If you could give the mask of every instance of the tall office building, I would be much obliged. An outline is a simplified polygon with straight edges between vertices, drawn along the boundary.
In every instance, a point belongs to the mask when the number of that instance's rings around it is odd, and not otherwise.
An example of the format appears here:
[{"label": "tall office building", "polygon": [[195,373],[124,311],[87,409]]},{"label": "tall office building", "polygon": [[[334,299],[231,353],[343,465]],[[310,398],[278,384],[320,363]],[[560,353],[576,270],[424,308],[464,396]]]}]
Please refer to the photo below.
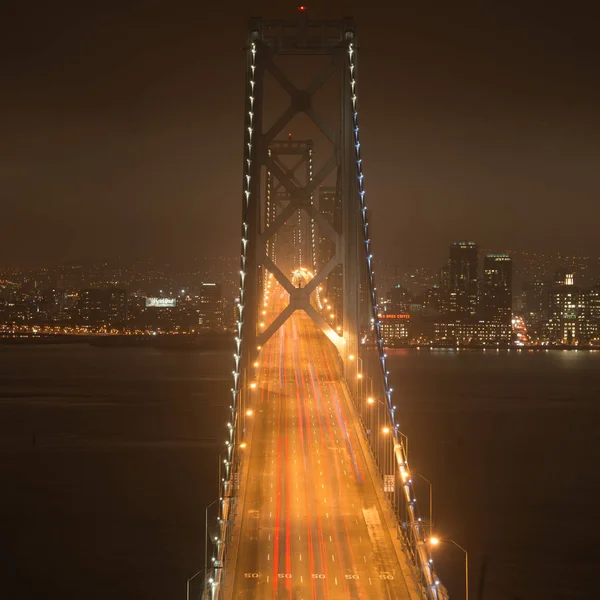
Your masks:
[{"label": "tall office building", "polygon": [[582,291],[582,300],[584,315],[584,320],[580,322],[579,331],[579,337],[583,342],[592,341],[596,344],[600,342],[600,283],[590,288]]},{"label": "tall office building", "polygon": [[112,326],[117,326],[125,324],[128,318],[128,300],[126,291],[118,288],[100,289],[91,288],[82,290],[79,297],[79,311],[80,317],[83,323],[89,325],[101,326],[105,325]]},{"label": "tall office building", "polygon": [[583,300],[580,288],[574,285],[574,278],[572,274],[557,272],[554,279],[554,285],[549,291],[549,310],[548,331],[551,341],[565,343],[571,343],[579,337],[579,323],[585,319]]},{"label": "tall office building", "polygon": [[549,285],[547,281],[534,281],[532,282],[524,282],[522,285],[521,298],[522,308],[527,325],[534,325],[548,319],[548,295]]},{"label": "tall office building", "polygon": [[220,284],[215,283],[203,282],[200,290],[198,314],[199,318],[199,325],[205,328],[216,329],[222,328],[224,323],[223,314],[223,303]]},{"label": "tall office building", "polygon": [[480,299],[481,315],[484,320],[502,323],[510,325],[512,317],[512,260],[509,255],[493,253],[485,255]]},{"label": "tall office building", "polygon": [[449,315],[458,318],[472,316],[476,313],[478,292],[478,248],[476,242],[466,241],[453,242],[450,248],[450,257],[448,265],[447,298],[447,310]]},{"label": "tall office building", "polygon": [[388,308],[387,312],[398,313],[404,313],[408,314],[410,311],[410,307],[412,299],[412,295],[407,288],[398,284],[392,288],[388,294]]},{"label": "tall office building", "polygon": [[567,272],[556,273],[555,284],[549,291],[549,308],[548,331],[550,341],[569,344],[574,343],[583,343],[600,339],[600,286],[584,289],[575,285],[573,273]]}]

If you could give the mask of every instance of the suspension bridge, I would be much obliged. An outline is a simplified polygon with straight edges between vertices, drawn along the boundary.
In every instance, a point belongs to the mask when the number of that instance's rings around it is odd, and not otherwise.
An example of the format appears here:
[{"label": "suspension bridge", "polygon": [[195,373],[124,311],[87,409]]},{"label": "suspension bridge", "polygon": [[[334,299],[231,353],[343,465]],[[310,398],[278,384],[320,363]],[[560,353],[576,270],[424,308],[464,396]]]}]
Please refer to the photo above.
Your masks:
[{"label": "suspension bridge", "polygon": [[[249,23],[246,74],[240,284],[230,417],[219,465],[220,493],[207,524],[207,552],[201,596],[206,600],[270,598],[309,599],[445,599],[448,595],[436,575],[428,541],[431,534],[430,518],[420,514],[409,466],[407,440],[402,433],[382,340],[359,132],[359,87],[356,34],[354,20],[313,21],[301,9],[296,18],[287,20],[252,19]],[[294,139],[284,131],[301,114],[327,143],[328,153],[312,139]],[[268,94],[274,83],[288,100],[283,111],[268,123]],[[316,100],[326,85],[338,108],[331,120],[321,115]],[[299,60],[304,72],[315,66],[315,71],[302,86],[291,76],[290,60]]]}]

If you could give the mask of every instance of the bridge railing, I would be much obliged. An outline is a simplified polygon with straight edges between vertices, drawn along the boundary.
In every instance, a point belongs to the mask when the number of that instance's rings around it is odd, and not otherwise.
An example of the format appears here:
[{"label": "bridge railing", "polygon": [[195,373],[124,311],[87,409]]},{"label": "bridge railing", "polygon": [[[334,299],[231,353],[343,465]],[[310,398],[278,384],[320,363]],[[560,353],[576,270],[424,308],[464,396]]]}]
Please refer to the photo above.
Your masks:
[{"label": "bridge railing", "polygon": [[[447,596],[433,569],[433,561],[428,547],[424,524],[419,512],[408,466],[406,437],[402,433],[396,417],[396,407],[392,395],[380,319],[377,291],[374,274],[374,258],[369,223],[361,148],[358,106],[359,102],[357,59],[357,49],[353,36],[347,36],[347,83],[349,87],[353,125],[354,158],[356,165],[356,184],[360,226],[364,245],[361,262],[359,324],[362,329],[356,360],[357,366],[360,360],[360,368],[345,371],[355,373],[356,379],[348,382],[358,412],[368,432],[367,438],[383,478],[383,490],[392,506],[398,522],[406,534],[403,539],[413,559],[413,564],[418,574],[417,582],[424,596],[432,600],[441,600]],[[363,384],[369,374],[373,388],[369,396],[364,393]],[[369,407],[376,409],[377,422],[375,430],[375,416]]]},{"label": "bridge railing", "polygon": [[380,477],[379,484],[396,520],[396,530],[408,560],[413,580],[422,597],[431,600],[445,600],[448,596],[444,587],[440,582],[435,572],[429,545],[431,534],[430,517],[422,516],[416,497],[408,461],[408,438],[401,430],[396,417],[397,407],[389,401],[392,391],[382,373],[380,366],[381,362],[376,344],[366,343],[360,346],[358,355],[348,358],[356,364],[346,382],[362,432]]},{"label": "bridge railing", "polygon": [[217,505],[217,515],[206,519],[206,566],[201,600],[216,600],[223,595],[226,571],[232,557],[232,545],[238,511],[242,472],[244,465],[244,452],[247,436],[245,413],[249,404],[249,397],[253,384],[246,381],[245,373],[242,373],[243,385],[239,385],[233,396],[231,408],[231,420],[227,425],[229,434],[224,450],[219,453],[219,496],[215,501]]}]

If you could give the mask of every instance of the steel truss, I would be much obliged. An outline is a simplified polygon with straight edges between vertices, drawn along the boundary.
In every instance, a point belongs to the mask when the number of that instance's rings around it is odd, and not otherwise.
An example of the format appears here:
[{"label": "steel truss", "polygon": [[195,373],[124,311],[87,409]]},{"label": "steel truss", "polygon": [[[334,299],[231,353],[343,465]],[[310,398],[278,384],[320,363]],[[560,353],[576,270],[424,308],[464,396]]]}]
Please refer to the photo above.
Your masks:
[{"label": "steel truss", "polygon": [[[263,332],[256,331],[260,297],[258,288],[246,296],[244,304],[244,343],[247,350],[245,362],[242,355],[242,370],[256,356],[257,348],[263,345],[296,310],[304,310],[337,346],[343,357],[357,352],[359,228],[357,204],[357,183],[355,169],[351,94],[346,52],[348,40],[354,38],[354,26],[352,20],[319,22],[301,18],[297,21],[270,21],[252,20],[250,24],[250,43],[254,51],[254,64],[250,68],[254,79],[253,92],[247,104],[247,125],[252,131],[252,146],[246,157],[246,181],[250,182],[249,194],[243,199],[248,231],[244,275],[248,281],[262,281],[262,269],[269,271],[290,295],[289,304]],[[296,288],[276,263],[270,240],[297,211],[304,211],[310,220],[312,243],[314,248],[315,226],[335,245],[335,253],[304,288]],[[332,146],[332,152],[321,168],[303,186],[276,158],[272,149],[281,142],[274,140],[298,113],[303,113],[315,124]],[[311,295],[340,263],[343,270],[343,334],[339,335],[310,302]],[[304,89],[298,89],[275,62],[276,55],[323,55],[330,57],[324,69],[315,74],[310,84]],[[338,233],[319,212],[313,202],[313,194],[335,170],[343,208],[342,231]],[[290,201],[264,229],[259,226],[261,210],[261,173],[264,168],[285,190]],[[265,132],[257,124],[263,113],[263,81],[267,72],[289,96],[289,106]],[[321,117],[313,105],[313,97],[335,74],[339,74],[341,112],[340,125],[329,123]],[[317,259],[313,250],[311,259],[314,268]],[[267,212],[272,217],[272,206]]]},{"label": "steel truss", "polygon": [[[275,140],[269,144],[269,156],[279,167],[282,171],[287,173],[297,187],[303,187],[312,179],[313,159],[313,149],[314,145],[312,140],[292,140],[291,136],[285,140]],[[263,232],[273,227],[278,214],[284,210],[290,201],[290,196],[284,186],[272,172],[268,170],[266,186],[266,204],[264,214]],[[302,238],[303,223],[302,218],[302,211],[297,211],[298,220],[295,227],[294,252],[293,267],[300,267],[309,264],[314,267],[316,259],[315,250],[315,226],[314,219],[309,218],[310,226],[310,238],[307,234],[307,239]],[[277,265],[277,249],[278,231],[271,231],[266,244],[266,256]],[[297,161],[290,167],[283,161],[284,157],[294,157]]]}]

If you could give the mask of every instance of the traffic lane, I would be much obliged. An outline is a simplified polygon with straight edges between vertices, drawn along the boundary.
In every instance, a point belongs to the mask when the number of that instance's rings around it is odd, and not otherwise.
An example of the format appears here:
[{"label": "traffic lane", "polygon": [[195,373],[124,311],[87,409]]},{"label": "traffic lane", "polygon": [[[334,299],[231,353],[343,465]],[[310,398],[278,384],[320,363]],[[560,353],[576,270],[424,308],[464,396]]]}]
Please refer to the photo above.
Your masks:
[{"label": "traffic lane", "polygon": [[[365,461],[354,428],[346,426],[345,387],[334,370],[336,357],[328,344],[319,344],[323,354],[319,363],[321,367],[321,378],[325,383],[319,383],[320,395],[327,397],[331,427],[337,443],[341,437],[347,439],[346,452],[339,453],[337,461],[347,480],[343,482],[338,469],[338,481],[332,480],[332,494],[339,495],[342,515],[348,518],[337,519],[340,537],[345,536],[348,543],[346,548],[350,555],[349,561],[358,577],[363,572],[372,587],[374,579],[376,587],[382,587],[382,597],[397,597],[398,592],[408,598],[408,590],[401,574],[392,541],[382,525],[381,513],[376,492],[371,482],[367,481],[367,485],[357,483],[357,479],[363,481],[360,471],[365,469]],[[369,537],[365,514],[378,523],[380,532],[374,541]],[[367,556],[373,555],[378,572],[374,578],[367,566],[372,562]],[[357,507],[365,506],[362,518],[356,517]],[[340,489],[344,482],[347,490]]]},{"label": "traffic lane", "polygon": [[339,510],[343,482],[339,463],[343,457],[341,440],[329,417],[332,408],[331,401],[323,392],[320,373],[318,378],[315,365],[323,365],[320,344],[311,344],[312,338],[310,328],[312,322],[307,319],[302,319],[303,336],[303,350],[306,354],[308,367],[305,371],[305,378],[312,391],[311,395],[314,409],[317,415],[317,421],[312,428],[318,439],[317,454],[318,473],[321,477],[321,485],[323,508],[326,512],[329,559],[332,571],[329,578],[329,584],[332,594],[350,598],[360,598],[362,594],[360,586],[356,584],[356,567],[345,514]]},{"label": "traffic lane", "polygon": [[307,344],[307,319],[298,318],[301,335],[300,349],[304,365],[302,382],[305,390],[304,396],[311,412],[311,427],[309,431],[312,441],[311,445],[313,470],[312,475],[314,483],[314,502],[319,523],[323,571],[314,575],[318,577],[322,575],[325,579],[323,583],[327,594],[334,598],[341,597],[348,597],[345,587],[344,571],[340,541],[334,525],[335,516],[335,495],[332,494],[329,471],[331,467],[328,448],[332,442],[324,426],[324,413],[314,379],[311,375],[314,358],[312,350]]},{"label": "traffic lane", "polygon": [[[303,577],[302,573],[304,565],[297,564],[294,561],[293,566],[293,570],[297,573],[299,572],[295,569],[299,569],[300,574],[299,578],[297,576],[295,583],[293,590],[306,591],[306,586],[304,586],[302,581]],[[307,534],[304,539],[305,540],[300,539],[297,541],[301,543],[300,547],[301,551],[293,554],[298,557],[297,562],[299,563],[303,562],[300,559],[303,553],[301,550],[308,551],[308,541],[311,537]],[[330,593],[334,594],[334,597],[345,597],[344,592],[340,592],[340,581],[330,580],[332,581],[331,586],[333,588]],[[313,463],[316,459],[318,465],[318,461],[324,460],[326,452],[319,452],[318,447],[314,453],[313,451]],[[314,492],[310,494],[312,497],[310,502],[318,505],[318,497]],[[292,578],[293,574],[283,572],[285,573],[277,573],[278,577],[283,577],[287,579],[288,575]],[[312,427],[313,433],[316,429],[315,416],[313,411],[312,423]],[[352,531],[351,536],[352,538],[356,538],[356,533],[358,533],[359,542],[361,537],[360,532]],[[311,580],[313,576],[320,577],[322,574],[318,572],[311,572]],[[319,517],[323,517],[319,513],[317,519],[311,519],[310,519],[313,524]],[[331,562],[335,562],[335,553],[332,554]],[[326,536],[321,535],[320,543],[323,546],[323,538]],[[322,548],[322,554],[324,554],[328,551],[323,547]],[[297,366],[292,366],[292,370],[293,369],[297,370]],[[296,513],[296,519],[298,519],[298,524],[300,519]],[[351,573],[347,573],[344,575],[353,576]],[[300,579],[299,584],[295,584],[297,580]],[[289,356],[289,353],[284,353],[284,357],[285,355]],[[334,574],[333,577],[337,579],[337,575]],[[260,597],[254,595],[248,597]],[[339,588],[336,593],[335,587]],[[331,544],[333,540],[330,539],[329,541]],[[323,414],[318,417],[322,418]],[[320,579],[316,582],[320,583]],[[260,570],[264,573],[265,571]],[[310,432],[310,429],[307,430]],[[310,488],[311,490],[314,488]],[[267,538],[267,542],[269,541]],[[338,437],[339,440],[339,434]],[[372,583],[369,584],[372,585]],[[264,591],[267,592],[267,590]]]},{"label": "traffic lane", "polygon": [[[259,573],[268,573],[273,561],[271,546],[273,541],[274,521],[273,509],[277,483],[275,459],[278,455],[275,446],[277,442],[274,415],[282,400],[279,386],[275,384],[283,352],[280,343],[283,332],[279,333],[262,349],[259,359],[266,367],[262,373],[264,379],[257,381],[259,390],[266,390],[266,398],[260,405],[253,416],[255,421],[250,460],[250,472],[247,495],[251,499],[245,507],[240,537],[239,554],[243,559],[238,561],[235,577],[236,591],[234,597],[261,597],[256,595],[256,585]],[[261,588],[268,587],[261,584]]]},{"label": "traffic lane", "polygon": [[[362,556],[371,556],[376,569],[375,577],[385,592],[385,597],[394,598],[410,598],[408,588],[404,579],[393,544],[373,482],[366,476],[364,485],[354,486],[354,491],[359,492],[359,498],[352,493],[352,484],[350,487],[351,493],[343,495],[343,500],[346,504],[346,509],[354,514],[358,505],[361,509],[362,515],[358,519],[359,543],[358,554],[366,548],[368,552]],[[365,465],[365,459],[357,439],[353,439],[353,445],[361,463]],[[356,431],[352,429],[349,433],[351,439],[356,437]],[[336,392],[343,396],[345,391],[343,387]],[[356,545],[356,535],[352,534],[351,537]],[[352,465],[346,464],[348,471]],[[347,464],[350,459],[346,458]]]},{"label": "traffic lane", "polygon": [[300,354],[299,333],[295,318],[291,323],[293,345],[289,354],[289,363],[288,367],[294,371],[294,383],[296,391],[296,416],[293,425],[298,443],[296,447],[301,456],[300,465],[296,464],[297,468],[296,475],[303,483],[304,493],[303,498],[297,498],[303,502],[303,517],[302,522],[297,524],[300,531],[298,541],[302,535],[301,551],[296,554],[297,558],[296,565],[299,575],[296,579],[294,589],[298,592],[302,592],[316,598],[324,596],[321,583],[311,575],[323,571],[324,558],[322,534],[322,523],[314,493],[314,484],[315,462],[310,451],[311,443],[310,434],[312,427],[311,421],[313,417],[308,410],[308,401],[310,393],[306,388],[302,374],[306,358]]},{"label": "traffic lane", "polygon": [[238,559],[236,567],[234,586],[234,598],[252,597],[255,589],[254,583],[248,575],[259,572],[264,567],[261,563],[264,559],[261,550],[264,545],[264,509],[266,502],[265,493],[272,484],[272,473],[270,472],[272,435],[270,429],[269,413],[273,394],[268,383],[273,366],[273,349],[267,346],[262,355],[264,366],[260,373],[264,379],[259,379],[257,391],[261,392],[261,400],[254,409],[254,428],[251,446],[247,449],[250,453],[246,496],[244,504],[244,513],[241,526]]}]

